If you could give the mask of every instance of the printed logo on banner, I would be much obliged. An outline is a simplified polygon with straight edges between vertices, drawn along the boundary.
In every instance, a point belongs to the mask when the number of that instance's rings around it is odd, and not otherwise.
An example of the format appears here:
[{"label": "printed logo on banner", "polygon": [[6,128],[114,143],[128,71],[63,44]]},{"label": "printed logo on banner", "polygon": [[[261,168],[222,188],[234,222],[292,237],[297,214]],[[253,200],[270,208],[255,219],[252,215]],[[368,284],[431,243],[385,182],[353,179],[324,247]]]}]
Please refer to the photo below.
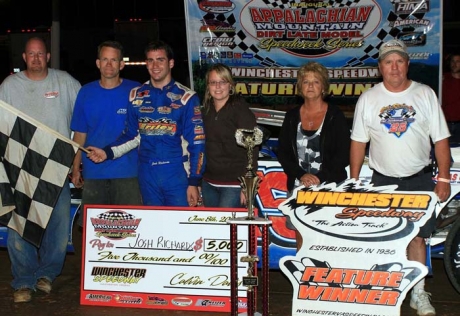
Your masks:
[{"label": "printed logo on banner", "polygon": [[125,304],[131,304],[138,305],[142,304],[143,301],[141,297],[139,297],[128,295],[116,295],[115,294],[114,299],[116,303]]},{"label": "printed logo on banner", "polygon": [[93,277],[93,282],[108,284],[137,284],[142,279],[146,277],[147,271],[146,269],[135,269],[115,267],[102,267],[96,266],[92,268],[91,274],[94,278]]},{"label": "printed logo on banner", "polygon": [[296,255],[281,258],[280,267],[292,283],[294,289],[292,315],[316,315],[318,311],[331,313],[336,312],[356,312],[356,303],[360,303],[360,313],[384,316],[396,315],[407,293],[428,271],[422,263],[407,260],[406,247],[417,234],[421,226],[429,219],[437,204],[437,196],[433,191],[422,192],[396,191],[397,185],[375,187],[371,184],[363,185],[353,180],[347,180],[338,185],[331,183],[309,188],[302,187],[295,189],[292,196],[279,205],[279,209],[288,216],[303,238],[303,245]]},{"label": "printed logo on banner", "polygon": [[204,11],[206,12],[213,13],[227,13],[233,10],[234,10],[235,6],[231,0],[202,0],[204,1],[199,1],[199,8]]},{"label": "printed logo on banner", "polygon": [[333,53],[341,49],[359,48],[364,46],[364,40],[374,32],[381,20],[381,12],[372,0],[357,0],[344,3],[335,1],[326,1],[307,4],[300,10],[298,1],[282,1],[281,5],[278,0],[253,0],[241,11],[241,23],[243,28],[247,33],[258,41],[258,47],[262,50],[269,52],[274,49],[281,49],[290,54],[302,56],[325,56]]},{"label": "printed logo on banner", "polygon": [[177,306],[190,306],[193,302],[193,300],[189,298],[185,297],[176,297],[171,300],[172,304],[176,305]]},{"label": "printed logo on banner", "polygon": [[86,301],[87,300],[90,301],[105,302],[109,302],[112,300],[112,296],[111,295],[95,294],[90,293],[85,296]]},{"label": "printed logo on banner", "polygon": [[161,305],[163,306],[168,305],[168,301],[165,299],[161,297],[157,296],[152,296],[148,295],[147,298],[146,304],[151,305]]},{"label": "printed logo on banner", "polygon": [[209,299],[198,299],[196,302],[195,306],[211,307],[224,307],[226,306],[226,302],[224,301],[217,301]]},{"label": "printed logo on banner", "polygon": [[132,215],[124,211],[118,210],[111,210],[106,212],[99,214],[97,218],[90,218],[92,226],[93,225],[96,236],[114,240],[119,240],[127,238],[136,236],[136,231],[142,219],[137,219]]},{"label": "printed logo on banner", "polygon": [[425,13],[430,11],[430,0],[407,1],[397,1],[395,0],[394,5],[396,15],[397,14],[408,14],[421,13]]}]

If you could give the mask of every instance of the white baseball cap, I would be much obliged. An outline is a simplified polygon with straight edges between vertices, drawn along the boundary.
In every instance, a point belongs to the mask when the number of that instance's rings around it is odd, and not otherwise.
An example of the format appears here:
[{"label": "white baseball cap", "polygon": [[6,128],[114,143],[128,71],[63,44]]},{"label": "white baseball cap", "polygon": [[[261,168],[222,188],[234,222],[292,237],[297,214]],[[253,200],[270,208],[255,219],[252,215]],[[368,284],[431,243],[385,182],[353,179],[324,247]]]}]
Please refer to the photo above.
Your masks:
[{"label": "white baseball cap", "polygon": [[386,42],[380,46],[379,51],[379,61],[383,60],[388,54],[393,53],[397,53],[403,57],[409,59],[409,56],[407,52],[407,48],[405,44],[401,41],[399,40],[393,39]]}]

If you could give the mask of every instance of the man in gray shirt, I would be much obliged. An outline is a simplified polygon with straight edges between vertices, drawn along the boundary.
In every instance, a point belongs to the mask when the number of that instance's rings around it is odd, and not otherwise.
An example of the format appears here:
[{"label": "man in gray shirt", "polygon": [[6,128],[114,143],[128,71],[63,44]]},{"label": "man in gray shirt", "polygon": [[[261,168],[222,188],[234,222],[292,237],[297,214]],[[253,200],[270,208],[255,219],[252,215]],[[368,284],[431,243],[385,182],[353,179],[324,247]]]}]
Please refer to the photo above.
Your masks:
[{"label": "man in gray shirt", "polygon": [[[70,139],[70,122],[76,97],[81,86],[79,82],[66,72],[48,68],[47,64],[51,58],[43,39],[34,36],[26,42],[23,58],[26,64],[26,70],[7,77],[0,86],[0,99]],[[37,289],[47,293],[51,292],[53,280],[61,273],[64,263],[69,232],[70,208],[70,189],[68,183],[66,183],[53,210],[39,248],[26,241],[13,229],[8,229],[8,240],[7,245],[12,267],[13,280],[11,284],[14,289],[14,303],[29,302],[32,298],[32,293]]]}]

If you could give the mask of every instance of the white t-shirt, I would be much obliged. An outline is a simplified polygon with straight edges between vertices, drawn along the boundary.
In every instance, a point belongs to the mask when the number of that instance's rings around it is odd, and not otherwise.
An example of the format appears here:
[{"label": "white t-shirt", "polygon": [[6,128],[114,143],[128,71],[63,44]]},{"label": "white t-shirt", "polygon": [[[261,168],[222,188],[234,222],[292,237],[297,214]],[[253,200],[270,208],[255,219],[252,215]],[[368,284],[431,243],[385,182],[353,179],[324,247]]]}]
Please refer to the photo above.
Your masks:
[{"label": "white t-shirt", "polygon": [[402,92],[394,93],[387,90],[381,82],[361,95],[356,105],[351,140],[366,143],[370,141],[369,156],[369,167],[389,177],[404,177],[412,175],[421,170],[430,163],[430,138],[434,143],[450,136],[446,122],[438,100],[433,90],[424,84],[412,81],[408,89]]}]

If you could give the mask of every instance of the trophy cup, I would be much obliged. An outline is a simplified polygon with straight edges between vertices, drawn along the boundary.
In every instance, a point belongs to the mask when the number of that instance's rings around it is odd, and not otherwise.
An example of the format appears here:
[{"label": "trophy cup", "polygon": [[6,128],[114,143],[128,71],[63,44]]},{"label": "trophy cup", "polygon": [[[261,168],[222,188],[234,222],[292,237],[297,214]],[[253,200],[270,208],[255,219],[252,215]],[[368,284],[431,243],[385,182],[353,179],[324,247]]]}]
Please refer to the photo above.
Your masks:
[{"label": "trophy cup", "polygon": [[238,268],[237,229],[238,225],[247,225],[249,230],[248,239],[248,255],[241,257],[241,262],[248,262],[248,275],[242,277],[242,282],[243,286],[247,287],[247,316],[254,316],[256,307],[255,290],[259,284],[257,274],[257,263],[259,259],[257,252],[256,227],[262,226],[262,267],[261,271],[263,284],[262,295],[263,316],[269,316],[269,284],[268,237],[268,227],[273,222],[265,218],[255,217],[254,212],[254,200],[256,195],[260,180],[253,169],[253,151],[255,146],[261,144],[263,136],[263,132],[257,128],[252,129],[254,130],[240,129],[236,131],[235,136],[237,143],[247,149],[248,164],[244,175],[237,178],[241,181],[241,186],[246,198],[248,213],[246,217],[237,218],[233,217],[226,222],[230,225],[230,241],[231,295],[231,315],[234,316],[238,315]]}]

